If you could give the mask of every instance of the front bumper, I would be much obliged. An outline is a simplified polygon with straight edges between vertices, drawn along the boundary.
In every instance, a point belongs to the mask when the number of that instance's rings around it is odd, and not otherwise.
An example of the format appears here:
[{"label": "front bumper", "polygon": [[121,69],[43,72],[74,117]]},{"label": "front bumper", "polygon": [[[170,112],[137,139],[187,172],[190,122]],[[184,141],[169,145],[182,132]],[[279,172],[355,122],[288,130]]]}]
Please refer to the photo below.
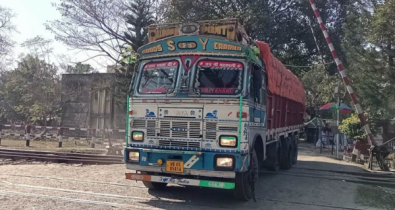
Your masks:
[{"label": "front bumper", "polygon": [[[182,175],[203,176],[209,177],[226,178],[235,178],[236,173],[233,171],[210,171],[206,170],[188,169],[184,169],[184,173]],[[139,171],[148,172],[162,173],[166,173],[171,174],[167,172],[165,166],[144,166],[136,164],[131,164],[127,163],[127,169]],[[179,175],[181,174],[176,174]]]},{"label": "front bumper", "polygon": [[130,173],[125,173],[126,179],[138,181],[154,182],[163,183],[169,183],[183,185],[191,186],[204,187],[214,188],[225,189],[234,189],[235,187],[235,183],[231,182],[216,181],[206,180],[193,179],[185,178],[175,178],[168,176],[148,175],[144,174]]},{"label": "front bumper", "polygon": [[[194,151],[172,150],[165,150],[128,147],[126,147],[124,154],[124,159],[128,169],[139,171],[160,173],[165,174],[169,174],[189,176],[215,177],[222,178],[235,178],[237,172],[244,172],[248,170],[248,166],[249,158],[248,154],[234,153],[226,153],[206,152]],[[167,171],[166,164],[171,161],[171,162],[183,162],[183,169],[181,173]],[[218,167],[216,162],[217,158],[226,158],[226,157],[234,159],[231,167]],[[139,160],[135,162],[130,161],[128,156],[130,151],[139,152]],[[163,163],[160,165],[158,164],[158,160]]]}]

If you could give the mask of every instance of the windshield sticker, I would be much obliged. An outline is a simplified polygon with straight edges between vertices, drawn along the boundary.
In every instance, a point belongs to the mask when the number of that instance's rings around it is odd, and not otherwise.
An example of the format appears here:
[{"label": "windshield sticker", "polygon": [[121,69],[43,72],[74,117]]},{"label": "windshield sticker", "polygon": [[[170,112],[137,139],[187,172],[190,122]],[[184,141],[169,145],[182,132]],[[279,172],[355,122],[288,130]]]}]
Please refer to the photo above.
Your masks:
[{"label": "windshield sticker", "polygon": [[149,70],[163,68],[167,68],[176,67],[178,66],[178,62],[174,61],[170,61],[172,62],[164,62],[152,63],[145,65],[144,70]]},{"label": "windshield sticker", "polygon": [[200,61],[198,64],[198,66],[203,67],[213,67],[234,69],[241,70],[243,69],[243,64],[242,64],[238,62],[234,62],[218,61]]},{"label": "windshield sticker", "polygon": [[201,88],[200,91],[201,93],[212,94],[216,93],[219,94],[233,94],[235,93],[237,89],[229,88]]}]

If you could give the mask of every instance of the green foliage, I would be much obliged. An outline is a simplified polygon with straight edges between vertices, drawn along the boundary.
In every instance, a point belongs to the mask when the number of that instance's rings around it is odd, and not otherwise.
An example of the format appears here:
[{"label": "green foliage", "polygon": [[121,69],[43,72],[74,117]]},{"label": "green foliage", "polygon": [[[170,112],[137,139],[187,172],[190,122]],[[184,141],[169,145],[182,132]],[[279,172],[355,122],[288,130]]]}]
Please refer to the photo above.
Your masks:
[{"label": "green foliage", "polygon": [[257,61],[259,58],[258,57],[260,53],[258,48],[255,46],[251,48],[247,48],[245,52],[245,53],[247,60],[247,61],[251,62],[249,61]]},{"label": "green foliage", "polygon": [[[345,26],[345,37],[343,47],[347,49],[348,67],[348,75],[354,84],[354,88],[360,100],[360,102],[367,114],[369,121],[377,121],[387,122],[395,117],[395,67],[394,63],[395,51],[395,22],[393,21],[395,17],[395,0],[386,0],[372,8],[375,12],[354,9],[348,16]],[[380,124],[375,124],[375,126],[387,126]],[[383,135],[384,141],[387,135]]]},{"label": "green foliage", "polygon": [[[244,27],[251,38],[269,43],[275,56],[279,58],[284,64],[295,66],[307,66],[321,61],[321,55],[318,51],[314,36],[318,37],[317,43],[321,51],[324,62],[328,63],[333,61],[332,56],[328,48],[310,5],[308,1],[270,0],[196,0],[166,0],[162,2],[165,9],[164,15],[166,22],[184,22],[202,20],[229,18],[237,18]],[[347,15],[348,9],[350,5],[355,4],[350,1],[334,0],[316,2],[321,11],[323,20],[331,26],[328,28],[333,42],[338,51],[338,55],[343,59],[344,55],[340,47],[343,36],[343,31],[342,24]],[[310,70],[305,68],[289,67],[295,74],[300,75],[302,71]],[[329,70],[332,75],[336,71],[336,65],[329,65]]]},{"label": "green foliage", "polygon": [[89,64],[84,64],[80,62],[79,62],[74,65],[76,66],[72,66],[68,65],[66,69],[66,73],[73,74],[81,74],[96,73],[97,71]]},{"label": "green foliage", "polygon": [[341,125],[339,126],[339,130],[344,134],[353,139],[365,139],[366,135],[361,125],[359,118],[354,114],[353,113],[350,117],[343,120]]},{"label": "green foliage", "polygon": [[125,20],[129,27],[128,28],[129,32],[125,32],[125,37],[131,44],[133,49],[137,49],[148,42],[148,26],[154,23],[153,9],[152,6],[155,0],[134,0],[127,2],[129,11],[127,13]]},{"label": "green foliage", "polygon": [[47,63],[39,58],[29,55],[28,55],[20,59],[17,67],[13,70],[5,72],[0,76],[0,118],[7,119],[12,121],[19,120],[36,122],[40,124],[44,124],[52,120],[58,120],[60,115],[60,93],[61,91],[60,78],[57,74],[57,67]]},{"label": "green foliage", "polygon": [[[312,67],[310,71],[303,73],[301,77],[301,81],[304,85],[306,93],[306,104],[309,111],[311,115],[315,115],[318,108],[323,105],[327,103],[332,102],[335,100],[333,96],[334,91],[335,87],[337,87],[341,81],[337,76],[330,76],[326,69],[323,65],[319,65]],[[342,101],[346,100],[349,97],[344,97],[346,98],[342,98]],[[345,91],[344,88],[340,88]]]}]

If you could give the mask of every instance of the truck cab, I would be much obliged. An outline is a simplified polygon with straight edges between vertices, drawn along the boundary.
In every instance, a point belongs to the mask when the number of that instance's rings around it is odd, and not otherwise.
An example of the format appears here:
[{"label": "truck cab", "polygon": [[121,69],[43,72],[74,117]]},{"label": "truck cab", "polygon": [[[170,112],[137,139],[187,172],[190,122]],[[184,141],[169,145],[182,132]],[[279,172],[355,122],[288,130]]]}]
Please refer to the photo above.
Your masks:
[{"label": "truck cab", "polygon": [[[270,79],[259,46],[247,36],[244,30],[234,18],[214,21],[202,21],[195,23],[154,25],[149,28],[149,43],[138,49],[139,61],[138,67],[128,99],[127,134],[127,146],[124,151],[126,168],[134,171],[125,174],[127,179],[142,181],[146,187],[153,189],[164,189],[168,183],[233,190],[236,197],[241,200],[250,200],[254,193],[253,183],[257,180],[259,168],[266,166],[269,170],[289,169],[297,154],[297,141],[300,125],[277,127],[273,124],[284,111],[280,109],[280,115],[275,111],[277,105],[288,110],[288,102],[280,96],[271,93],[268,83]],[[268,121],[274,129],[268,130]]]}]

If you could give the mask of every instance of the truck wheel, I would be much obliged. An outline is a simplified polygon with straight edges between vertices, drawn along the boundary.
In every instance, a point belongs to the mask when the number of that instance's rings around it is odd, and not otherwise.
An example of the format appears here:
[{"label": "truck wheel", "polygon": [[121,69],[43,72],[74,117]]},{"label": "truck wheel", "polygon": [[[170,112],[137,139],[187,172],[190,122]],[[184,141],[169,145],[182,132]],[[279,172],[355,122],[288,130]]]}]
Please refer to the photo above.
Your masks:
[{"label": "truck wheel", "polygon": [[280,169],[281,151],[281,143],[278,141],[275,146],[275,151],[268,157],[268,161],[266,167],[269,171],[279,171]]},{"label": "truck wheel", "polygon": [[[155,182],[143,181],[144,186],[149,189],[158,190],[162,190],[166,188],[167,184],[168,183],[161,183]],[[150,174],[146,172],[145,172],[141,172],[141,174]]]},{"label": "truck wheel", "polygon": [[298,154],[298,146],[296,138],[294,138],[293,143],[294,147],[293,148],[293,154],[292,165],[293,165],[297,164]]},{"label": "truck wheel", "polygon": [[285,170],[289,170],[292,166],[292,158],[293,160],[292,152],[292,148],[288,138],[286,138],[281,145],[282,145],[281,150],[282,150],[281,155],[282,153],[281,160],[280,169]]},{"label": "truck wheel", "polygon": [[[251,162],[251,166],[247,172],[240,172],[236,173],[235,185],[234,194],[236,198],[237,199],[241,201],[247,201],[251,199],[253,195],[252,192],[252,181],[257,182],[258,178],[258,161],[257,156],[255,151],[252,152]],[[254,177],[254,180],[252,180],[252,177]]]}]

